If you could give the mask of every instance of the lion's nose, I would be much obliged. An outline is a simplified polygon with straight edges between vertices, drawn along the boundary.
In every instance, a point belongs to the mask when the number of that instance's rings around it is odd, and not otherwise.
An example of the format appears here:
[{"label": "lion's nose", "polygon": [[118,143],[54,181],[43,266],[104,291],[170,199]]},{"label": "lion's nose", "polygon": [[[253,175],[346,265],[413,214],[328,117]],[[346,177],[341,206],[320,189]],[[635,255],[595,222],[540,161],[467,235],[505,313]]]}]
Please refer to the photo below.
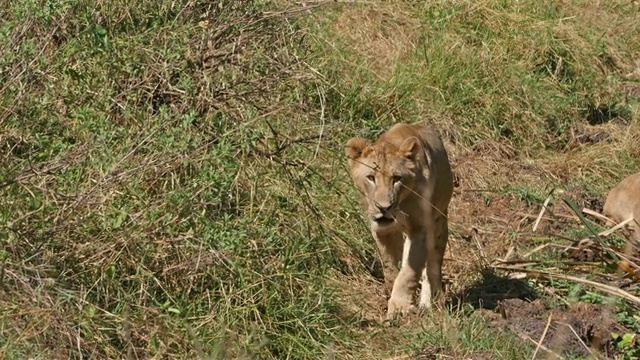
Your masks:
[{"label": "lion's nose", "polygon": [[379,204],[379,203],[376,205],[378,209],[381,213],[385,213],[390,209],[391,205],[392,204]]}]

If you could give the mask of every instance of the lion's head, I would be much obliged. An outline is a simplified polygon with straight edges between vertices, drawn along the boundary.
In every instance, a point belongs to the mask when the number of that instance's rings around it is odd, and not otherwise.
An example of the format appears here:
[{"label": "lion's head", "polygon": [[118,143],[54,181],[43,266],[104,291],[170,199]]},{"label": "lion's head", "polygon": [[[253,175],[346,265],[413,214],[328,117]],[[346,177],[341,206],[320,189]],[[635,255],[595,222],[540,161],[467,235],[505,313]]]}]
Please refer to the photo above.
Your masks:
[{"label": "lion's head", "polygon": [[414,194],[413,187],[420,170],[416,161],[416,157],[421,146],[417,137],[409,137],[395,143],[381,140],[372,144],[361,138],[353,138],[348,141],[345,151],[348,158],[352,177],[365,202],[367,213],[374,225],[379,228],[389,227],[398,223],[404,216],[400,204]]}]

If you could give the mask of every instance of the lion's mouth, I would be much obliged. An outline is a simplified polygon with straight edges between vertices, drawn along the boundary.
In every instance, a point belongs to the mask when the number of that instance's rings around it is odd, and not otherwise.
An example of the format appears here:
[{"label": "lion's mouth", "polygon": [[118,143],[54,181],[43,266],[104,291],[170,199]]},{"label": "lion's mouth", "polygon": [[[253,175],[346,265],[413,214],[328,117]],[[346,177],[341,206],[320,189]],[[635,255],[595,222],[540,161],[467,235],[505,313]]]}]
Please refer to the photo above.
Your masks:
[{"label": "lion's mouth", "polygon": [[383,216],[378,216],[380,217],[375,217],[374,216],[373,221],[380,226],[386,226],[391,224],[395,222],[395,219],[389,217]]}]

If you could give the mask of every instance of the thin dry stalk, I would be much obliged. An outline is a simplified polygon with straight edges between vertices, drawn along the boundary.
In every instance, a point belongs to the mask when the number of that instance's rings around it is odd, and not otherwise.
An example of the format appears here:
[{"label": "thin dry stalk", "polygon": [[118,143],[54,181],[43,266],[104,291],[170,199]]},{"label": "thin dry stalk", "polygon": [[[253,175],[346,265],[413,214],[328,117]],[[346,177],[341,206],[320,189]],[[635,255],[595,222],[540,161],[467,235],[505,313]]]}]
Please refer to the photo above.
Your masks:
[{"label": "thin dry stalk", "polygon": [[611,234],[619,229],[623,228],[625,226],[629,223],[633,221],[634,219],[635,218],[631,217],[627,219],[618,224],[611,228],[605,231],[599,233],[600,236],[607,236]]},{"label": "thin dry stalk", "polygon": [[537,354],[540,349],[545,338],[551,323],[553,313],[550,313],[545,327],[539,341],[537,346],[533,354],[531,359],[533,360],[536,358]]},{"label": "thin dry stalk", "polygon": [[512,241],[509,247],[506,254],[502,258],[501,260],[504,262],[508,261],[511,256],[512,256],[515,251],[515,246]]},{"label": "thin dry stalk", "polygon": [[531,255],[540,251],[546,248],[551,245],[551,243],[547,243],[538,246],[532,250],[523,255],[523,256],[525,259],[530,257]]},{"label": "thin dry stalk", "polygon": [[489,264],[489,263],[485,254],[484,251],[483,247],[479,240],[477,236],[473,236],[473,239],[476,246],[479,252],[480,261],[481,261],[483,265],[485,265]]},{"label": "thin dry stalk", "polygon": [[516,333],[522,338],[531,342],[537,346],[537,348],[541,349],[548,353],[549,354],[549,358],[553,358],[562,359],[562,357],[547,347],[536,341],[527,335],[519,332]]},{"label": "thin dry stalk", "polygon": [[572,332],[579,342],[589,353],[592,357],[594,355],[592,351],[586,344],[571,325],[567,323],[561,322],[557,322],[560,324],[567,326]]},{"label": "thin dry stalk", "polygon": [[640,298],[628,292],[618,288],[593,281],[569,275],[553,273],[542,271],[512,267],[504,266],[495,266],[494,264],[493,268],[499,270],[512,271],[525,272],[550,279],[554,278],[559,278],[580,283],[591,286],[608,294],[620,297],[640,305]]},{"label": "thin dry stalk", "polygon": [[592,216],[595,217],[604,222],[613,222],[612,220],[600,213],[593,210],[587,208],[583,208],[582,211],[584,213]]},{"label": "thin dry stalk", "polygon": [[547,209],[547,207],[552,198],[555,189],[553,189],[545,200],[540,211],[538,216],[535,221],[533,226],[532,231],[535,232],[544,214]]}]

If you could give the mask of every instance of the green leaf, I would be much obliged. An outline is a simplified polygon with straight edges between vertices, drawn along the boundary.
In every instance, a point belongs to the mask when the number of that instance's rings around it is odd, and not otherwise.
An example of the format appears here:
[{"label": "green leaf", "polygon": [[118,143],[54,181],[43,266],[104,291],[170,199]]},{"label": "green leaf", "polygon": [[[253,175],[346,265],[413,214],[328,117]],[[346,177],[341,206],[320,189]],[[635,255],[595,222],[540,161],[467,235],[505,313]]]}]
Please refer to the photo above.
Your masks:
[{"label": "green leaf", "polygon": [[181,314],[180,310],[176,308],[172,307],[169,307],[167,310],[168,312],[176,314]]}]

